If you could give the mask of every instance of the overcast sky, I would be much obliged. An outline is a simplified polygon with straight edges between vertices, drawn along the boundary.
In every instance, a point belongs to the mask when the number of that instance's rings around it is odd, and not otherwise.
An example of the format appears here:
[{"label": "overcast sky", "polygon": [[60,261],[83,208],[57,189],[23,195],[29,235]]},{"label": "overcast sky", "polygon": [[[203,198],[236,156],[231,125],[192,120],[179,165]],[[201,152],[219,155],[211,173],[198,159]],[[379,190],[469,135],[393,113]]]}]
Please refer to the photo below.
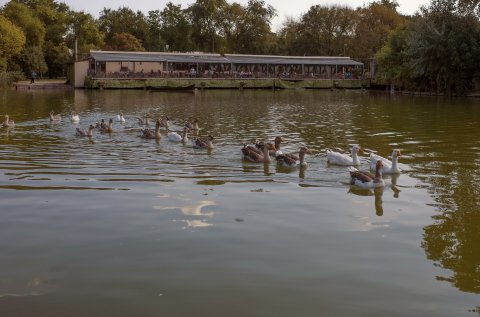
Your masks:
[{"label": "overcast sky", "polygon": [[[59,0],[64,2],[71,8],[76,11],[85,11],[92,14],[93,16],[98,17],[100,12],[104,8],[118,9],[120,7],[128,7],[135,11],[140,10],[146,14],[152,10],[163,9],[166,3],[171,2],[177,5],[180,4],[184,8],[196,1],[194,0],[116,0]],[[367,4],[373,1],[363,0],[326,0],[265,0],[265,3],[272,5],[277,10],[278,16],[272,22],[272,26],[275,31],[279,28],[286,17],[292,17],[297,18],[307,11],[313,5],[319,4],[324,5],[329,5],[336,4],[347,5],[355,8]],[[429,3],[429,0],[396,0],[399,4],[399,12],[410,15],[416,12],[420,5],[425,5]],[[236,2],[246,5],[249,0],[227,0],[229,3]],[[9,1],[4,0],[0,0],[0,5],[3,5]]]}]

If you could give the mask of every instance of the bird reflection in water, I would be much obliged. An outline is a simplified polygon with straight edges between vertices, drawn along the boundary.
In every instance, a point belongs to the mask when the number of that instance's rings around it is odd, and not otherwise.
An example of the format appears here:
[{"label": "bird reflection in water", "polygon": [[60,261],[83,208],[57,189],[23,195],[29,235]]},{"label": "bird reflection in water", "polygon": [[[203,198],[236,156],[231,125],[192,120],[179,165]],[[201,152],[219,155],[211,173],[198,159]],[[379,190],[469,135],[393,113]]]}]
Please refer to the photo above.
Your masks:
[{"label": "bird reflection in water", "polygon": [[384,187],[381,187],[373,189],[365,189],[359,188],[356,186],[350,186],[348,193],[354,194],[360,196],[374,196],[375,198],[375,212],[377,216],[383,216],[383,202],[382,198],[384,190]]},{"label": "bird reflection in water", "polygon": [[270,171],[270,164],[266,163],[264,163],[264,176],[269,176],[273,174]]},{"label": "bird reflection in water", "polygon": [[399,193],[400,195],[401,190],[398,189],[397,185],[397,181],[400,176],[400,174],[392,174],[391,177],[391,188],[394,194],[393,195],[394,198],[399,198]]},{"label": "bird reflection in water", "polygon": [[299,171],[299,178],[301,179],[305,179],[305,172],[307,168],[307,166],[300,166]]},{"label": "bird reflection in water", "polygon": [[[257,173],[259,172],[260,164],[247,161],[242,161],[242,171],[249,174],[253,173]],[[275,173],[270,170],[270,165],[272,165],[268,162],[264,162],[263,165],[263,172],[264,176],[270,176],[274,174]]]},{"label": "bird reflection in water", "polygon": [[[181,221],[186,223],[189,228],[209,227],[213,225],[207,221],[206,218],[212,218],[216,214],[212,211],[206,211],[203,209],[209,209],[208,207],[217,205],[214,201],[207,200],[203,200],[195,202],[187,200],[190,204],[186,204],[183,202],[184,206],[163,206],[161,205],[153,206],[153,209],[158,210],[163,210],[167,211],[180,209],[181,213],[188,218]],[[198,219],[199,216],[202,219]]]},{"label": "bird reflection in water", "polygon": [[382,187],[378,188],[375,188],[374,190],[375,202],[375,207],[376,215],[378,216],[382,216],[383,214],[383,203],[382,199],[384,188]]},{"label": "bird reflection in water", "polygon": [[283,174],[290,174],[296,172],[298,172],[298,175],[300,179],[304,179],[305,177],[305,171],[307,170],[307,166],[306,165],[302,166],[298,166],[295,168],[287,167],[276,164],[276,173]]},{"label": "bird reflection in water", "polygon": [[[360,196],[375,196],[375,206],[376,216],[383,216],[383,202],[382,198],[385,187],[381,187],[373,189],[362,189],[355,186],[350,186],[349,193],[351,193]],[[390,187],[392,190],[394,198],[398,198],[401,191],[397,186],[397,181],[401,174],[390,174],[391,182]]]}]

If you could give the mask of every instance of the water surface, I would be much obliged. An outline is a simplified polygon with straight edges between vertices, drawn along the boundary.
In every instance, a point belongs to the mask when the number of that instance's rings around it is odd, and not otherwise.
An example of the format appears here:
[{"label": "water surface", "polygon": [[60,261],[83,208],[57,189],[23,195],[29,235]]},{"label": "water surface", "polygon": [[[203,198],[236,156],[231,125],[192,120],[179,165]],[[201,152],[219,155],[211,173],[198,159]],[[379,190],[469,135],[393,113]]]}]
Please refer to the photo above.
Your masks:
[{"label": "water surface", "polygon": [[[194,94],[135,91],[0,91],[0,114],[8,113],[16,122],[15,129],[0,129],[0,316],[315,316],[475,316],[480,305],[480,217],[479,202],[480,162],[480,101],[475,99],[446,99],[394,96],[358,91],[205,91]],[[349,187],[347,168],[327,165],[325,153],[326,148],[347,152],[353,143],[387,157],[395,147],[402,150],[400,177],[385,176],[387,185],[383,190],[367,191]],[[173,131],[180,131],[185,120],[200,119],[200,136],[214,135],[215,147],[211,152],[167,141],[144,140],[138,137],[139,126],[135,118],[149,113],[153,117],[170,116]],[[272,139],[281,135],[287,140],[283,152],[295,152],[303,144],[312,150],[306,169],[285,169],[276,165],[241,162],[240,152],[243,143]],[[99,120],[113,118],[122,111],[128,122],[114,124],[113,134],[95,132],[93,139],[75,137],[75,127],[85,128]],[[60,123],[51,123],[47,116],[52,109],[65,117]],[[71,123],[67,116],[74,110],[80,114],[80,124]],[[360,168],[368,169],[367,153]]]}]

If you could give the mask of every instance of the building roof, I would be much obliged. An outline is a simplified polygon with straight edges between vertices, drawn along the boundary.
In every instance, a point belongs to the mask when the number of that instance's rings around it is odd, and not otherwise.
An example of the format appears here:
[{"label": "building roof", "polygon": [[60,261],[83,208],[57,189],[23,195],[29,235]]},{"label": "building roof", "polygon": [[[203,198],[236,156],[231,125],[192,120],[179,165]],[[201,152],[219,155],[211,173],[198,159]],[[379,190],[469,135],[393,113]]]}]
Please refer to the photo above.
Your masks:
[{"label": "building roof", "polygon": [[266,64],[289,65],[293,64],[302,65],[341,65],[358,66],[363,65],[363,63],[355,61],[347,57],[306,56],[286,56],[264,55],[219,54],[202,53],[196,52],[184,53],[162,52],[138,52],[116,51],[90,51],[90,57],[96,61],[143,62],[162,62],[185,63],[201,63],[224,64]]}]

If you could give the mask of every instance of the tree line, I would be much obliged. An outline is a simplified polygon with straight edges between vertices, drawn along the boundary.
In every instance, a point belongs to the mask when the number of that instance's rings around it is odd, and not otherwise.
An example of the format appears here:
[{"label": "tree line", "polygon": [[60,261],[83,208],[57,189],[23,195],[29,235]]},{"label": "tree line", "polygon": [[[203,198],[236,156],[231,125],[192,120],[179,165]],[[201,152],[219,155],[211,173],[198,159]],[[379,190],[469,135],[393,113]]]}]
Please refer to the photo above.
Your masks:
[{"label": "tree line", "polygon": [[378,0],[357,8],[339,5],[314,5],[305,13],[298,17],[286,19],[276,32],[272,31],[272,20],[277,14],[275,8],[261,0],[251,0],[245,5],[224,0],[197,0],[186,8],[169,2],[163,8],[145,13],[125,7],[116,9],[104,8],[97,19],[83,11],[77,12],[62,2],[51,0],[11,0],[0,9],[0,71],[29,73],[34,71],[48,77],[64,76],[69,62],[86,57],[91,49],[135,51],[193,51],[247,54],[349,56],[366,63],[374,57],[378,60],[381,80],[399,83],[407,86],[442,91],[452,90],[460,92],[470,88],[476,74],[479,43],[478,0],[433,0],[429,6],[421,8],[414,16],[401,15],[397,10],[399,4],[394,0]]}]

